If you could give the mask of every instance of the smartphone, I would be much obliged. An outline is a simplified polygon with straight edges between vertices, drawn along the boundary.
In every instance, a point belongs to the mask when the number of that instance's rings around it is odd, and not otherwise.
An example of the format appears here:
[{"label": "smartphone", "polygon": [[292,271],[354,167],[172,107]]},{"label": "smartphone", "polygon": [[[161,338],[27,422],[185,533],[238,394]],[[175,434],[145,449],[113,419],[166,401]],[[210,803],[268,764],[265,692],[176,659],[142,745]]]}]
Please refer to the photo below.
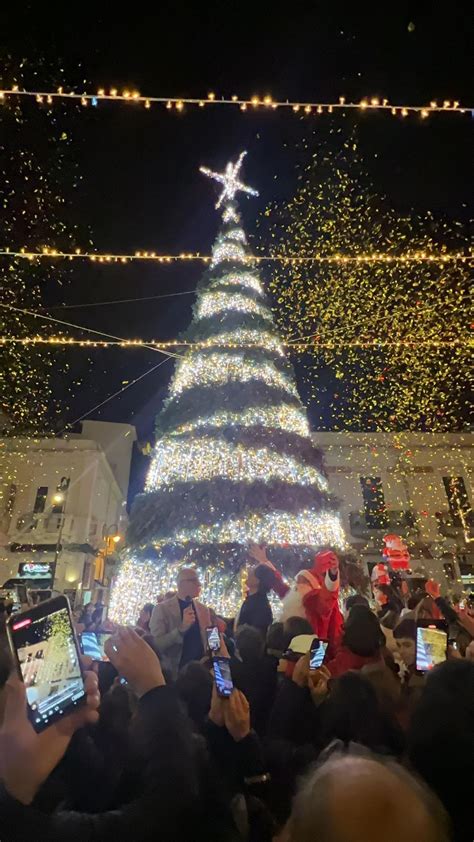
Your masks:
[{"label": "smartphone", "polygon": [[109,661],[104,649],[106,640],[111,636],[111,633],[101,633],[84,631],[79,636],[79,643],[82,654],[88,656],[97,661]]},{"label": "smartphone", "polygon": [[440,620],[421,620],[417,622],[416,635],[416,671],[419,673],[424,673],[433,669],[436,665],[445,661],[447,656],[448,636],[448,631],[447,622]]},{"label": "smartphone", "polygon": [[207,641],[209,649],[211,653],[218,652],[220,649],[221,643],[219,630],[217,626],[212,626],[206,628]]},{"label": "smartphone", "polygon": [[11,650],[20,675],[26,687],[29,718],[36,732],[41,732],[52,723],[60,719],[87,701],[80,661],[80,654],[73,627],[68,599],[61,595],[13,616],[7,625],[7,632]]},{"label": "smartphone", "polygon": [[212,658],[212,663],[216,688],[219,697],[224,698],[228,698],[231,694],[233,690],[233,684],[230,667],[230,659],[219,656]]},{"label": "smartphone", "polygon": [[314,638],[310,650],[310,662],[309,666],[310,670],[314,670],[318,669],[322,665],[326,652],[328,645],[328,641],[322,640],[318,638]]}]

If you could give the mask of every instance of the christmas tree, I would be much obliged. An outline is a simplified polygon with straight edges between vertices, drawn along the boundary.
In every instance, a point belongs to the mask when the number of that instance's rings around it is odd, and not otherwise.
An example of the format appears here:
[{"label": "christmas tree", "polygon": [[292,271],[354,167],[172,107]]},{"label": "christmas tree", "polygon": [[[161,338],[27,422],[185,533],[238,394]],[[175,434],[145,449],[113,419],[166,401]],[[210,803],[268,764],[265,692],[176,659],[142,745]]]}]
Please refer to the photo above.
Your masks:
[{"label": "christmas tree", "polygon": [[184,356],[177,362],[168,397],[157,420],[157,438],[144,494],[138,496],[132,508],[127,552],[112,595],[110,616],[121,621],[134,621],[142,604],[173,588],[177,571],[182,562],[195,564],[202,572],[203,600],[226,616],[232,616],[241,598],[241,573],[251,543],[266,543],[271,558],[287,574],[295,573],[321,546],[343,547],[344,537],[334,502],[329,496],[319,451],[313,446],[307,417],[296,388],[294,374],[274,324],[272,313],[243,229],[235,200],[236,192],[257,193],[239,180],[243,152],[235,164],[228,164],[223,174],[201,170],[223,185],[216,207],[222,209],[222,224],[212,251],[212,260],[199,285],[191,325],[183,338]]}]

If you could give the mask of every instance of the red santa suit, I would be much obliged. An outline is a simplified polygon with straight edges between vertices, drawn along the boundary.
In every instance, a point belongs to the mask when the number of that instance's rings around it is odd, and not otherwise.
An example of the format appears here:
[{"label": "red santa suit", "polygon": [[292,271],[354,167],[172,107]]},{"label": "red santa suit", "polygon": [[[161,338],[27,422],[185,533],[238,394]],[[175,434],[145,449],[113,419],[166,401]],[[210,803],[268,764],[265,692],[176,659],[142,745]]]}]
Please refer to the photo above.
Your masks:
[{"label": "red santa suit", "polygon": [[343,626],[343,618],[339,608],[338,600],[339,586],[339,575],[337,557],[330,550],[316,554],[312,570],[302,570],[295,576],[295,586],[284,599],[280,620],[285,620],[292,616],[303,616],[309,621],[315,634],[320,638],[329,641],[328,658],[333,657],[340,644]]}]

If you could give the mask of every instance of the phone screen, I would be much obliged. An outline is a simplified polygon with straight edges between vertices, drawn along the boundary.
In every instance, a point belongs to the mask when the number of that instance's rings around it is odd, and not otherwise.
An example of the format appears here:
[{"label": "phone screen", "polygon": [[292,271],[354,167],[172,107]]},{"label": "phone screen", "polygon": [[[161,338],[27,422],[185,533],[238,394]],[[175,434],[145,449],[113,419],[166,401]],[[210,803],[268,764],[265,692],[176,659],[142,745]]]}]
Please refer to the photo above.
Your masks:
[{"label": "phone screen", "polygon": [[446,660],[447,648],[447,632],[433,626],[424,627],[417,626],[416,651],[416,669],[420,672],[426,672],[431,670],[438,664]]},{"label": "phone screen", "polygon": [[69,605],[65,597],[59,597],[20,614],[15,615],[10,622],[8,632],[11,646],[16,657],[26,689],[29,716],[35,730],[39,732],[84,701],[86,697],[78,650],[71,619]]},{"label": "phone screen", "polygon": [[105,641],[112,635],[107,633],[87,632],[82,632],[79,636],[79,640],[82,654],[90,657],[94,660],[100,661],[101,660],[109,660],[106,655],[104,649]]},{"label": "phone screen", "polygon": [[327,648],[329,642],[315,638],[311,646],[310,655],[310,670],[314,670],[318,669],[322,665]]},{"label": "phone screen", "polygon": [[212,659],[215,682],[218,695],[223,698],[227,698],[231,695],[233,688],[233,684],[230,667],[230,661],[228,658],[216,657]]},{"label": "phone screen", "polygon": [[219,630],[217,626],[213,626],[206,629],[207,639],[209,650],[212,652],[219,652],[221,644]]}]

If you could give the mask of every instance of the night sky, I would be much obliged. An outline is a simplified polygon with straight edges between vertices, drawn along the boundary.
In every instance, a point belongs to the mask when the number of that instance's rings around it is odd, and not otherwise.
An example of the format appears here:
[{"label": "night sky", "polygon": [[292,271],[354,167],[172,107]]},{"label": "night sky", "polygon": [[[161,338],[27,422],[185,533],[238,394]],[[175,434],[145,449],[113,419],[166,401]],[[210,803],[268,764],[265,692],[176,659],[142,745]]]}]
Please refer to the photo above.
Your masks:
[{"label": "night sky", "polygon": [[[472,106],[469,59],[471,40],[469,4],[454,0],[450,4],[416,3],[358,4],[310,3],[284,4],[281,13],[274,4],[159,3],[155,11],[145,10],[145,4],[131,4],[123,13],[117,4],[11,4],[2,14],[1,46],[16,60],[23,56],[44,64],[46,88],[70,80],[70,85],[94,92],[99,87],[137,88],[144,95],[184,96],[272,94],[273,98],[332,101],[345,94],[347,100],[379,95],[396,104],[424,104],[450,98]],[[157,106],[148,111],[135,106],[101,104],[98,110],[72,110],[73,141],[82,181],[65,213],[86,227],[97,250],[124,252],[147,248],[161,252],[209,251],[218,226],[212,186],[198,171],[200,163],[219,169],[242,149],[248,150],[244,179],[260,190],[260,198],[242,201],[245,225],[252,235],[257,217],[269,201],[293,195],[296,181],[294,147],[330,117],[301,118],[285,111],[249,113],[223,108],[188,109],[182,115]],[[428,210],[467,222],[470,187],[470,117],[432,116],[428,121],[358,113],[343,120],[345,125],[358,122],[361,150],[375,187],[403,212]],[[76,268],[67,287],[45,290],[47,305],[84,303],[193,290],[203,268],[198,264],[144,265],[99,268],[86,263]],[[53,316],[124,337],[173,338],[190,322],[192,294],[155,301],[89,308],[48,310]],[[85,351],[71,350],[71,375],[83,377],[83,385],[68,395],[67,421],[74,419],[159,361],[154,351],[96,351],[89,362]],[[136,424],[140,439],[149,438],[173,369],[169,362],[90,417]],[[58,399],[66,381],[58,379]]]}]

